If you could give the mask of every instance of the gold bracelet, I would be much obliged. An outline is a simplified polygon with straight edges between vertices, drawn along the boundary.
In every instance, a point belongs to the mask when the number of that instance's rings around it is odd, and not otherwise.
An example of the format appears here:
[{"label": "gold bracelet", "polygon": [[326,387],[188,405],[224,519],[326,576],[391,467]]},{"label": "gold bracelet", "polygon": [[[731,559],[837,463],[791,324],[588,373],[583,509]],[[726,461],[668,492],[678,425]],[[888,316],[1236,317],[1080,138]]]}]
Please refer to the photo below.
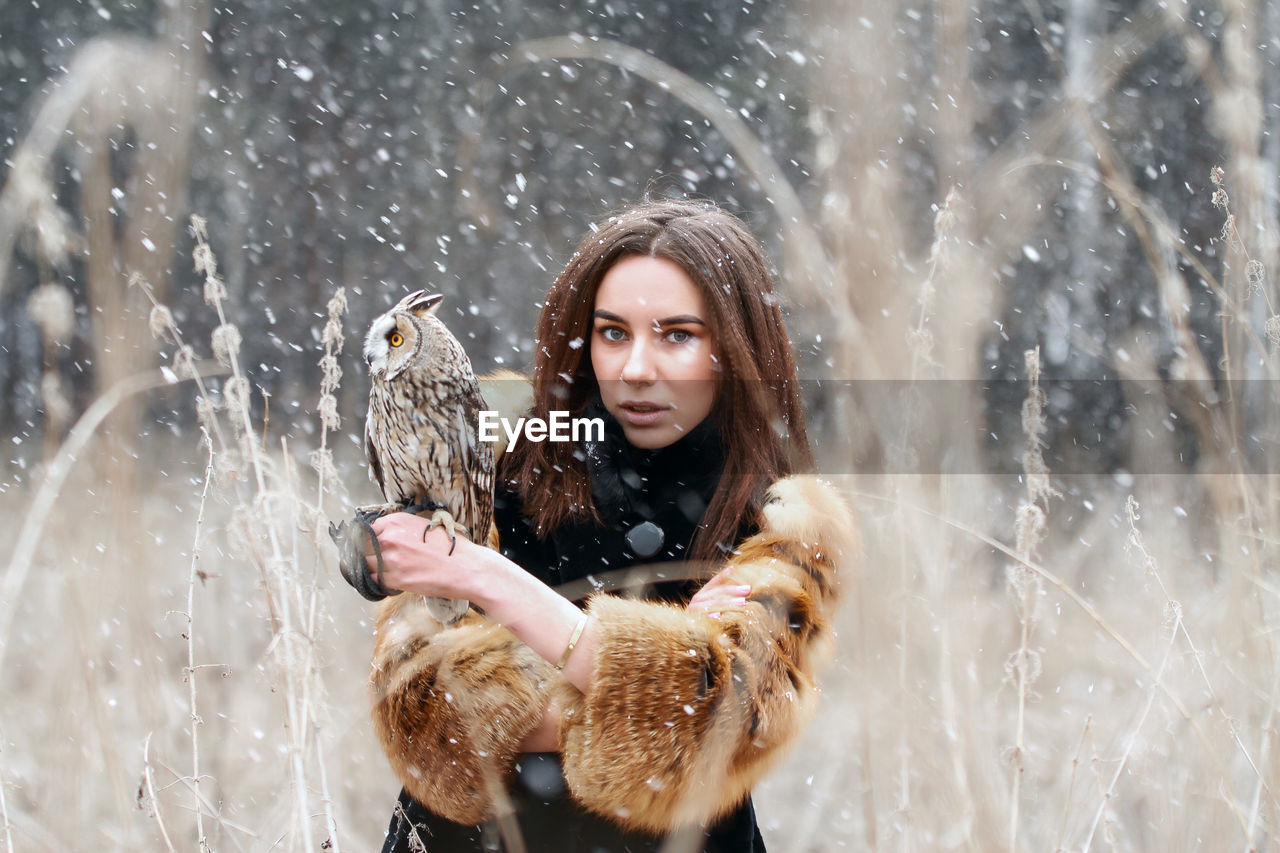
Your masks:
[{"label": "gold bracelet", "polygon": [[586,626],[589,617],[584,614],[581,618],[572,634],[564,651],[556,665],[558,669],[563,670],[568,661]]}]

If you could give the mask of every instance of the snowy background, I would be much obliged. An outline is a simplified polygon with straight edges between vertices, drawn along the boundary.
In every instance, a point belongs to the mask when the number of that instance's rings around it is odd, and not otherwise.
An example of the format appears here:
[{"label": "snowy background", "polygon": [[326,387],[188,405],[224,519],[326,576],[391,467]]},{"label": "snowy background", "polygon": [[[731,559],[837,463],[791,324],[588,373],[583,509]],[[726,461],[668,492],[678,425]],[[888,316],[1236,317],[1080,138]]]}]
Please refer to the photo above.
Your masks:
[{"label": "snowy background", "polygon": [[369,320],[412,288],[445,293],[444,317],[481,369],[528,366],[538,302],[589,221],[644,194],[708,196],[747,220],[774,258],[802,368],[820,466],[847,489],[864,523],[865,555],[848,567],[840,640],[818,718],[793,756],[759,788],[757,809],[771,850],[1267,849],[1276,833],[1280,509],[1280,290],[1276,288],[1280,5],[1260,2],[762,2],[96,2],[4,0],[0,55],[0,503],[11,534],[0,548],[0,801],[5,849],[343,849],[376,848],[397,790],[368,728],[364,690],[371,610],[338,579],[324,525],[374,496],[358,448],[366,387],[357,345]]}]

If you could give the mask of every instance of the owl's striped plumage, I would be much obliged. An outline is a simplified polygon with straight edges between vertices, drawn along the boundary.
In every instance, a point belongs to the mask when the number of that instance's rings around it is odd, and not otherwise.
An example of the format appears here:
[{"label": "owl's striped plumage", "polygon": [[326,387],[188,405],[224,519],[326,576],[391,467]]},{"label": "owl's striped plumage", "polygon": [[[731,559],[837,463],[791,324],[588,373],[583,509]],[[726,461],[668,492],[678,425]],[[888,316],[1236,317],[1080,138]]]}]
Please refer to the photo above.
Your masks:
[{"label": "owl's striped plumage", "polygon": [[[492,521],[492,493],[495,463],[492,445],[478,440],[478,416],[486,404],[464,348],[435,315],[443,296],[416,291],[373,321],[364,344],[364,354],[370,370],[371,386],[365,429],[366,449],[372,472],[387,502],[427,507],[422,513],[451,532],[456,525],[475,541],[486,542]],[[450,624],[465,614],[468,602],[427,597],[426,603],[434,618]]]}]

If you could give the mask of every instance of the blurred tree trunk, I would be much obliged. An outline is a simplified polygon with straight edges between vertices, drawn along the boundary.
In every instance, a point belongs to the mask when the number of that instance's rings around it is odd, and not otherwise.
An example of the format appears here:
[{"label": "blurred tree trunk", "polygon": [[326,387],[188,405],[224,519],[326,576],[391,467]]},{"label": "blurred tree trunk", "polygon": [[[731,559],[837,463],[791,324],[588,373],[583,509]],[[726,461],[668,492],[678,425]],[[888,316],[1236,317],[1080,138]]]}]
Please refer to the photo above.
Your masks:
[{"label": "blurred tree trunk", "polygon": [[[88,250],[86,270],[98,393],[152,364],[155,348],[148,330],[149,305],[140,289],[128,285],[135,275],[151,284],[160,300],[166,300],[179,230],[186,217],[186,201],[197,91],[205,66],[205,49],[199,34],[209,19],[208,1],[187,3],[171,0],[162,7],[159,34],[148,50],[150,57],[135,66],[136,80],[126,73],[122,91],[105,91],[100,102],[88,105],[77,134],[82,176],[82,213]],[[116,495],[132,495],[136,478],[136,438],[142,426],[143,401],[131,397],[105,424],[107,443],[99,471]],[[132,153],[127,160],[111,155],[131,142]],[[122,509],[130,504],[127,499],[113,503]],[[120,138],[124,129],[131,131],[131,139]]]},{"label": "blurred tree trunk", "polygon": [[[963,0],[940,0],[926,46],[933,51],[928,73],[913,69],[908,57],[922,45],[912,38],[898,3],[816,1],[811,23],[821,61],[812,98],[817,137],[817,178],[822,187],[821,230],[827,236],[837,280],[834,286],[864,331],[864,342],[855,352],[845,341],[834,370],[843,379],[905,381],[905,393],[930,395],[926,379],[972,380],[980,378],[983,342],[992,327],[996,278],[983,253],[976,251],[970,214],[974,166],[972,84],[969,68],[971,12]],[[907,425],[913,432],[913,469],[937,474],[947,470],[976,470],[983,431],[977,383],[968,383],[964,409],[941,423],[918,422]],[[934,134],[925,155],[934,166],[932,183],[907,174],[904,156],[916,112],[928,111]],[[903,422],[875,422],[876,437],[862,436],[854,450],[861,458],[882,457],[903,434]],[[927,183],[935,224],[932,234],[895,212],[926,205],[911,197]],[[858,417],[876,419],[862,398]],[[955,188],[947,216],[938,216]]]}]

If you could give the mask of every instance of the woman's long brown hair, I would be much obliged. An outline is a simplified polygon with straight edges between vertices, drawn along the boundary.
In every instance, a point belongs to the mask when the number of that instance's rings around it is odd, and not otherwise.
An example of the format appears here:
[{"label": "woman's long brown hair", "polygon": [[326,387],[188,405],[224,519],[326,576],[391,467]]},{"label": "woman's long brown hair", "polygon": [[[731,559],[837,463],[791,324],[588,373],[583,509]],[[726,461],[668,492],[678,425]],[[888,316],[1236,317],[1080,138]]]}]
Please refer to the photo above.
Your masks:
[{"label": "woman's long brown hair", "polygon": [[[739,219],[708,202],[664,200],[639,204],[609,217],[591,229],[549,291],[537,325],[531,416],[547,419],[554,409],[578,415],[598,391],[589,352],[596,293],[604,274],[621,256],[638,255],[667,259],[680,266],[698,287],[708,308],[721,376],[715,413],[724,445],[726,467],[690,549],[690,559],[720,561],[724,548],[733,546],[744,518],[755,523],[767,485],[784,475],[813,467],[800,398],[795,357],[762,248]],[[502,475],[516,488],[540,538],[566,523],[598,520],[586,468],[570,442],[519,442],[502,460]]]}]

